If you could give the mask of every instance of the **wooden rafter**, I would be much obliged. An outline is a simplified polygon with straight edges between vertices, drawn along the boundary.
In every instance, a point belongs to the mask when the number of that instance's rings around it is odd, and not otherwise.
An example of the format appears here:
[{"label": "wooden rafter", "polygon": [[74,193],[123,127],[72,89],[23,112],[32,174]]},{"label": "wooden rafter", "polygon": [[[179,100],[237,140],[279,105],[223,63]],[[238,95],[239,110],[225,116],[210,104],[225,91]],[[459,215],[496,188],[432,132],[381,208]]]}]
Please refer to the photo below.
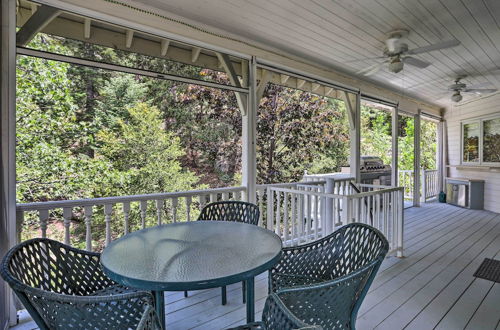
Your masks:
[{"label": "wooden rafter", "polygon": [[194,64],[197,61],[201,52],[201,48],[197,47],[193,47],[191,53],[191,60]]},{"label": "wooden rafter", "polygon": [[[222,66],[228,77],[232,85],[236,87],[242,87],[242,85],[235,70],[232,62],[227,54],[217,52],[216,54],[219,62]],[[242,115],[246,115],[247,111],[247,95],[242,94],[237,92],[236,95],[238,105],[242,114]]]},{"label": "wooden rafter", "polygon": [[60,10],[56,8],[44,5],[41,5],[36,11],[21,28],[16,35],[16,44],[19,46],[24,46],[30,42],[38,32],[39,32],[53,20],[60,12]]},{"label": "wooden rafter", "polygon": [[161,41],[160,48],[160,52],[161,56],[166,56],[167,54],[170,43],[170,41],[165,39],[162,39]]},{"label": "wooden rafter", "polygon": [[134,31],[129,29],[127,29],[126,32],[126,39],[125,44],[126,48],[131,48],[134,36]]},{"label": "wooden rafter", "polygon": [[84,38],[86,39],[90,39],[91,31],[91,19],[87,18],[85,18],[84,23]]}]

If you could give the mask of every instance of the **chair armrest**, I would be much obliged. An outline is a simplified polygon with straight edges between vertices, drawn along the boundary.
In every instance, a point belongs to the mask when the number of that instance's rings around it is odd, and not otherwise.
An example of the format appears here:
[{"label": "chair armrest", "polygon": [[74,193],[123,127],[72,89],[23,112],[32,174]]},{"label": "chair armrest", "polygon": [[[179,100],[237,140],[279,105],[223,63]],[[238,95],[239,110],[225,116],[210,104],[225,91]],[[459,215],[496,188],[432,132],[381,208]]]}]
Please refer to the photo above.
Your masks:
[{"label": "chair armrest", "polygon": [[139,330],[154,330],[161,329],[161,327],[160,322],[153,306],[152,305],[148,305],[143,313],[142,317],[136,329]]},{"label": "chair armrest", "polygon": [[272,294],[268,296],[265,304],[262,316],[262,321],[266,329],[309,329],[313,330],[314,329],[319,330],[323,328],[321,326],[311,325],[304,322],[293,313],[283,302],[277,294]]}]

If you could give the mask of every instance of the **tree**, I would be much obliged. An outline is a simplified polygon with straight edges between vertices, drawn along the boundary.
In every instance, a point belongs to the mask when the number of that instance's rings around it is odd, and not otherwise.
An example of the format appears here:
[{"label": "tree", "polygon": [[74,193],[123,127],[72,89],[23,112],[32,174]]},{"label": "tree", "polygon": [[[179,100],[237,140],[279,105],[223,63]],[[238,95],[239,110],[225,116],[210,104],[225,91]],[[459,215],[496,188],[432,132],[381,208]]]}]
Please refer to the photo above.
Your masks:
[{"label": "tree", "polygon": [[257,153],[258,183],[267,183],[287,182],[300,180],[305,169],[314,168],[320,171],[336,171],[347,162],[348,148],[348,128],[346,124],[346,112],[340,101],[326,98],[315,94],[268,83],[259,107],[257,123]]}]

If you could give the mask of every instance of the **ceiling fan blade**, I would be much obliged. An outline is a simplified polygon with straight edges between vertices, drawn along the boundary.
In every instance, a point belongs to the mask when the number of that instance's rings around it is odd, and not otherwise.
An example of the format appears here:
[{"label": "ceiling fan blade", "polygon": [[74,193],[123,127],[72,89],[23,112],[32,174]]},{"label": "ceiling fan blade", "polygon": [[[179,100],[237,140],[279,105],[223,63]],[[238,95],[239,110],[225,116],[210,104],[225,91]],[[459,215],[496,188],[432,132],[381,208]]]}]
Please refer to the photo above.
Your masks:
[{"label": "ceiling fan blade", "polygon": [[411,55],[423,53],[442,49],[454,47],[460,45],[460,41],[456,40],[457,39],[454,39],[450,40],[438,43],[413,49],[408,50],[405,54]]},{"label": "ceiling fan blade", "polygon": [[403,58],[403,62],[406,64],[412,65],[414,66],[422,69],[428,67],[431,63],[419,59],[412,57],[408,56]]},{"label": "ceiling fan blade", "polygon": [[461,92],[466,93],[483,94],[493,93],[499,90],[496,89],[466,89],[461,91]]},{"label": "ceiling fan blade", "polygon": [[375,64],[367,67],[355,73],[358,74],[362,74],[366,76],[368,76],[374,74],[380,70],[382,66],[387,62],[385,60],[384,62]]}]

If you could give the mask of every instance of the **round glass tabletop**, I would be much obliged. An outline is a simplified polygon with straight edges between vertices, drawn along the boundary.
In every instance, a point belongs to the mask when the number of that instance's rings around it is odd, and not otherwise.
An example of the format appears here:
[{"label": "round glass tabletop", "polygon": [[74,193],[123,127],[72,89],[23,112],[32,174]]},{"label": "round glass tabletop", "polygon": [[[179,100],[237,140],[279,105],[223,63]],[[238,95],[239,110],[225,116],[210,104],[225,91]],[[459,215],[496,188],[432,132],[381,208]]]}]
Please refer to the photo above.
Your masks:
[{"label": "round glass tabletop", "polygon": [[214,221],[195,221],[170,224],[144,229],[127,235],[113,242],[105,248],[101,256],[101,263],[105,272],[110,278],[123,285],[150,290],[173,291],[203,289],[226,285],[247,279],[271,268],[279,259],[282,246],[281,239],[271,231],[252,225],[234,222]]}]

